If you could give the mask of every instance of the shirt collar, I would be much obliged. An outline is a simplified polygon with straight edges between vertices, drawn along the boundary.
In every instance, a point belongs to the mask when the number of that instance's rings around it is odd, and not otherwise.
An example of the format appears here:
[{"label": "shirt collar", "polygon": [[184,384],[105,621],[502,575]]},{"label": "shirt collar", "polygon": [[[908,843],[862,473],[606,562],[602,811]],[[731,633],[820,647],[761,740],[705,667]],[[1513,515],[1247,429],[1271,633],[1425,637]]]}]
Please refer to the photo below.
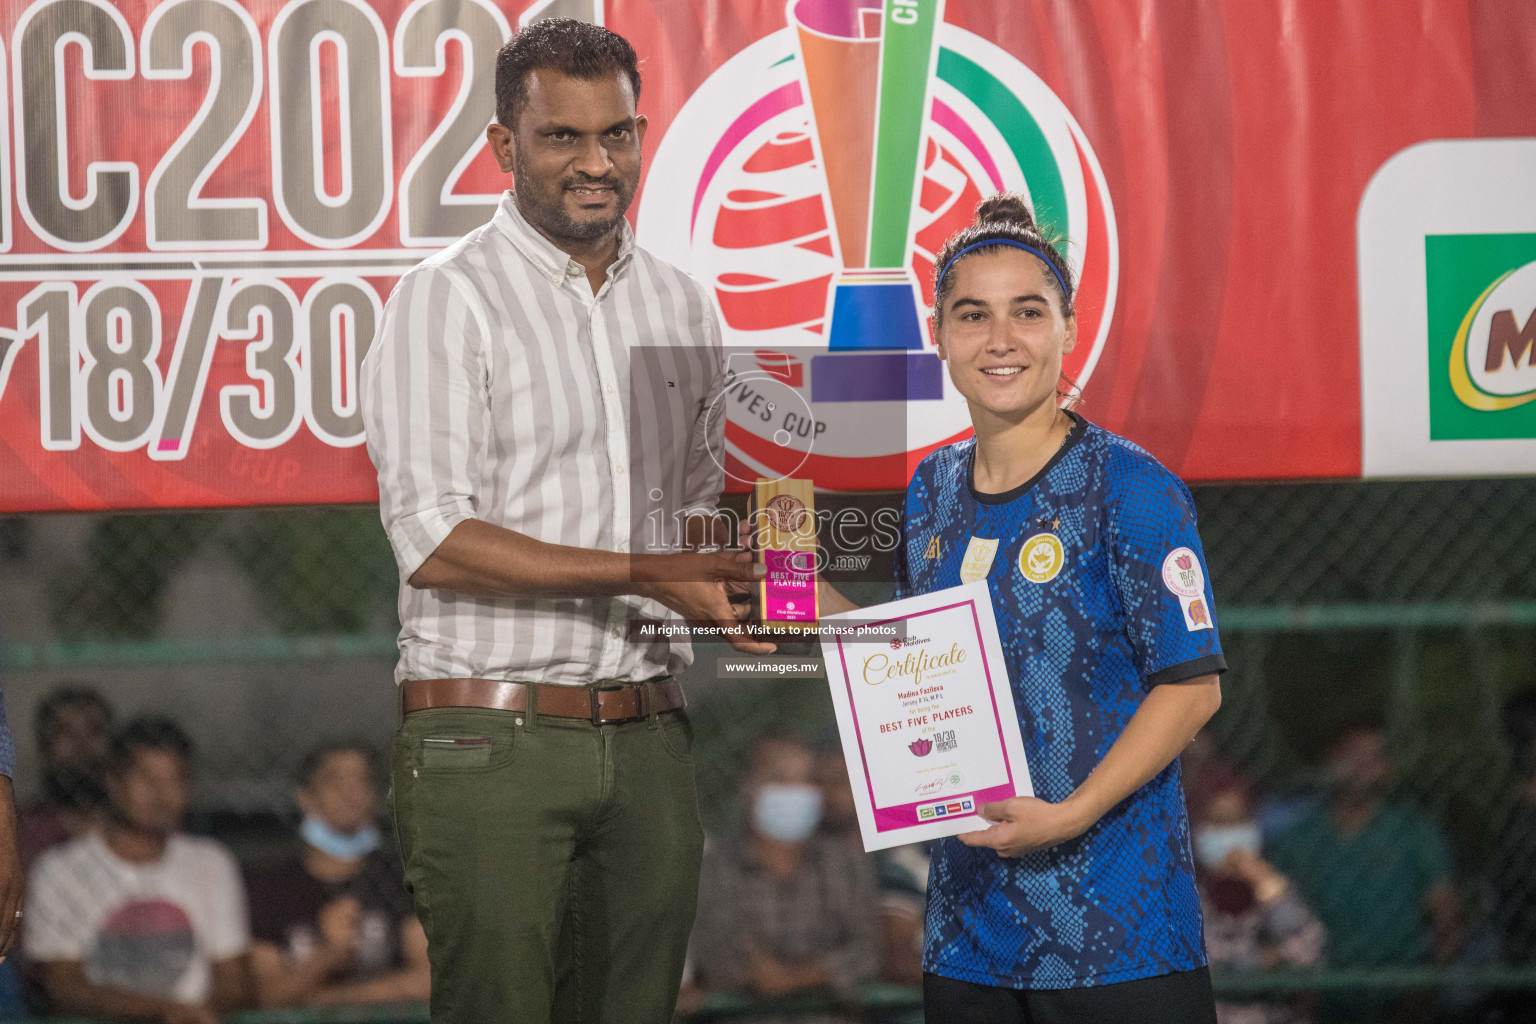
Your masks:
[{"label": "shirt collar", "polygon": [[[524,217],[516,205],[513,191],[508,190],[503,195],[492,221],[509,239],[522,256],[553,284],[558,284],[565,277],[580,277],[586,270],[568,254],[535,229]],[[621,272],[631,260],[635,247],[634,232],[626,218],[620,220],[619,256],[607,272],[610,279]]]}]

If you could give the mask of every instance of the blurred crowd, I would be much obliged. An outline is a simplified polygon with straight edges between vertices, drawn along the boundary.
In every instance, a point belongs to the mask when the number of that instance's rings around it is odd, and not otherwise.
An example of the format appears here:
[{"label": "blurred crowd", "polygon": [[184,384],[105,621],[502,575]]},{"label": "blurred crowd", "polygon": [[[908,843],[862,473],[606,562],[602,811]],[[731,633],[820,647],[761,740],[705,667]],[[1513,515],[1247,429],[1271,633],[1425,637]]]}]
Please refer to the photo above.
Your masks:
[{"label": "blurred crowd", "polygon": [[[295,828],[282,848],[242,865],[222,843],[184,831],[195,768],[193,745],[174,721],[149,716],[119,723],[111,705],[89,686],[69,684],[46,696],[35,715],[41,796],[17,815],[20,852],[28,878],[21,944],[0,970],[0,1017],[46,1014],[206,1024],[230,1009],[416,1003],[428,996],[427,942],[380,824],[379,779],[369,746],[348,740],[325,744],[304,757],[294,782]],[[1503,963],[1536,966],[1536,694],[1533,690],[1509,702],[1504,718],[1520,774],[1489,863],[1475,878],[1458,870],[1443,828],[1430,811],[1394,796],[1394,766],[1383,730],[1364,723],[1343,728],[1326,748],[1321,785],[1300,794],[1265,793],[1200,739],[1182,763],[1210,958],[1217,976],[1321,967],[1366,969]],[[920,984],[927,855],[921,846],[864,854],[843,756],[835,744],[775,733],[752,741],[730,826],[707,842],[697,920],[680,1009],[695,1009],[711,996],[746,996],[765,1008],[753,1021],[856,1021],[860,994],[869,983]],[[1227,999],[1218,1009],[1222,1024],[1304,1024],[1331,1020],[1403,1024],[1442,1019],[1506,1022],[1536,1019],[1536,1004],[1516,990],[1456,1004],[1454,991],[1353,988]],[[793,1005],[799,995],[839,1009],[810,1018]]]},{"label": "blurred crowd", "polygon": [[196,756],[186,733],[169,718],[145,717],[118,724],[112,706],[93,688],[72,685],[55,690],[40,704],[35,718],[42,773],[41,799],[18,812],[18,844],[28,878],[20,948],[7,960],[9,1005],[0,1007],[0,1016],[17,1017],[29,1012],[80,1017],[155,1019],[171,1024],[210,1024],[229,1010],[248,1007],[318,1007],[425,1001],[429,983],[426,938],[379,828],[378,777],[367,745],[345,741],[324,745],[305,756],[295,781],[298,829],[280,855],[242,866],[222,843],[184,832]]}]

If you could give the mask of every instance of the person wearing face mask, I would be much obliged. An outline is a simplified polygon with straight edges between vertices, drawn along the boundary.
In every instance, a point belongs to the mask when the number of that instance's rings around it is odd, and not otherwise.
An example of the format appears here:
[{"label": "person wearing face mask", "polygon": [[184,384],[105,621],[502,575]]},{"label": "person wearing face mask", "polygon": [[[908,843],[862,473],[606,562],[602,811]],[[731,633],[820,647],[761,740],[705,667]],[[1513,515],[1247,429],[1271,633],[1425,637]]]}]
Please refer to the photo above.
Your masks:
[{"label": "person wearing face mask", "polygon": [[[1325,931],[1288,879],[1263,858],[1261,829],[1255,816],[1247,783],[1235,775],[1225,774],[1211,779],[1202,794],[1190,800],[1197,882],[1200,889],[1208,956],[1214,968],[1241,971],[1311,967],[1321,963]],[[1304,1007],[1288,1002],[1224,1002],[1216,1004],[1219,1024],[1304,1024],[1310,1019]]]},{"label": "person wearing face mask", "polygon": [[876,890],[872,861],[857,847],[818,832],[824,805],[813,751],[795,739],[773,736],[757,739],[749,753],[749,767],[742,792],[749,815],[746,834],[711,844],[705,854],[691,956],[703,989],[745,991],[767,999],[821,989],[846,997],[877,973]]},{"label": "person wearing face mask", "polygon": [[257,1001],[262,1007],[316,1007],[423,1001],[429,996],[430,973],[425,932],[415,917],[397,865],[380,850],[381,835],[376,823],[376,784],[370,754],[362,744],[341,741],[313,750],[301,764],[297,804],[304,815],[298,832],[305,845],[297,855],[250,878],[253,972]]}]

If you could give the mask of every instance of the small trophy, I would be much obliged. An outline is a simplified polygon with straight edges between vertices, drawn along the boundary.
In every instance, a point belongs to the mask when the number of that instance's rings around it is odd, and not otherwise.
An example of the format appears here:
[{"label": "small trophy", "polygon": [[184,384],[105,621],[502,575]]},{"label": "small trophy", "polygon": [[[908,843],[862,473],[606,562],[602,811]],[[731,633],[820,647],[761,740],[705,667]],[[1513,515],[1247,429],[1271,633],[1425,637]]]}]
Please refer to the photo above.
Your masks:
[{"label": "small trophy", "polygon": [[814,630],[817,621],[816,542],[816,519],[814,509],[814,489],[811,480],[758,478],[754,486],[749,520],[754,549],[767,571],[758,588],[757,621],[770,629],[796,632]]}]

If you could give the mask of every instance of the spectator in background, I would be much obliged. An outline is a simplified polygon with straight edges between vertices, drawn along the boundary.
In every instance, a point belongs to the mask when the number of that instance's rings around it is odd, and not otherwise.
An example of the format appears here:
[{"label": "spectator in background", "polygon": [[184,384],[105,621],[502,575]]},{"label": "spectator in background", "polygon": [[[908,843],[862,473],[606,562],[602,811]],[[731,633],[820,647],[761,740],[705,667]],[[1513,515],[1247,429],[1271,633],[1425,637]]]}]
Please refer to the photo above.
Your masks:
[{"label": "spectator in background", "polygon": [[1490,873],[1496,899],[1495,918],[1501,932],[1503,958],[1507,963],[1523,966],[1536,965],[1536,689],[1530,689],[1511,698],[1504,707],[1504,725],[1511,747],[1516,780],[1512,804],[1504,817],[1494,849]]},{"label": "spectator in background", "polygon": [[768,998],[818,989],[851,998],[861,983],[874,978],[877,968],[874,874],[870,860],[856,845],[817,833],[825,798],[816,783],[815,754],[802,743],[782,737],[762,737],[751,746],[743,792],[751,820],[746,835],[711,844],[705,853],[692,951],[699,984],[706,990],[744,990]]},{"label": "spectator in background", "polygon": [[815,779],[821,794],[820,832],[829,838],[846,844],[859,851],[863,848],[856,806],[845,761],[841,748],[818,750],[815,757]]},{"label": "spectator in background", "polygon": [[368,750],[359,743],[341,742],[323,746],[307,755],[300,767],[297,802],[303,815],[300,832],[304,847],[285,862],[249,877],[252,912],[252,964],[257,1003],[263,1007],[354,1005],[428,1000],[430,980],[426,935],[414,915],[399,867],[380,850],[376,778]]},{"label": "spectator in background", "polygon": [[39,853],[99,827],[105,814],[106,802],[105,767],[110,750],[114,720],[113,708],[95,688],[73,681],[57,687],[40,701],[35,712],[35,735],[41,767],[41,800],[18,814],[18,829],[22,869],[30,870]]},{"label": "spectator in background", "polygon": [[[1326,761],[1329,788],[1325,802],[1274,841],[1273,864],[1295,882],[1328,931],[1327,955],[1332,967],[1369,968],[1452,962],[1458,951],[1461,933],[1460,912],[1447,842],[1437,824],[1422,812],[1386,797],[1392,767],[1380,729],[1356,726],[1343,732],[1330,746]],[[1427,993],[1413,993],[1392,1005],[1365,997],[1326,999],[1324,1008],[1329,1019],[1419,1019],[1428,1009]]]},{"label": "spectator in background", "polygon": [[[921,956],[929,860],[925,844],[917,844],[878,851],[868,857],[872,859],[877,885],[879,978],[901,984],[920,985],[922,980]],[[864,851],[847,766],[841,748],[817,753],[816,774],[822,794],[822,833],[832,840],[846,843],[856,854]]]},{"label": "spectator in background", "polygon": [[1349,728],[1331,744],[1326,763],[1330,791],[1324,804],[1275,841],[1275,865],[1299,884],[1329,932],[1329,962],[1339,967],[1374,967],[1425,962],[1446,963],[1454,958],[1459,939],[1459,914],[1449,851],[1443,833],[1430,817],[1411,807],[1385,798],[1392,767],[1383,734],[1373,727]]},{"label": "spectator in background", "polygon": [[[1262,857],[1262,835],[1248,783],[1239,776],[1211,768],[1205,773],[1200,798],[1191,798],[1192,835],[1208,956],[1213,969],[1239,971],[1310,967],[1321,963],[1325,932],[1290,881]],[[1299,1007],[1286,1002],[1217,1002],[1220,1024],[1300,1024],[1310,1018]]]},{"label": "spectator in background", "polygon": [[180,833],[189,797],[192,748],[189,739],[172,721],[144,717],[130,722],[112,740],[106,773],[109,812],[102,832],[85,834],[41,855],[31,875],[22,946],[39,971],[47,994],[57,1011],[80,1016],[150,1017],[172,1024],[214,1024],[220,1013],[245,1003],[247,931],[245,896],[235,859],[217,842]]}]

